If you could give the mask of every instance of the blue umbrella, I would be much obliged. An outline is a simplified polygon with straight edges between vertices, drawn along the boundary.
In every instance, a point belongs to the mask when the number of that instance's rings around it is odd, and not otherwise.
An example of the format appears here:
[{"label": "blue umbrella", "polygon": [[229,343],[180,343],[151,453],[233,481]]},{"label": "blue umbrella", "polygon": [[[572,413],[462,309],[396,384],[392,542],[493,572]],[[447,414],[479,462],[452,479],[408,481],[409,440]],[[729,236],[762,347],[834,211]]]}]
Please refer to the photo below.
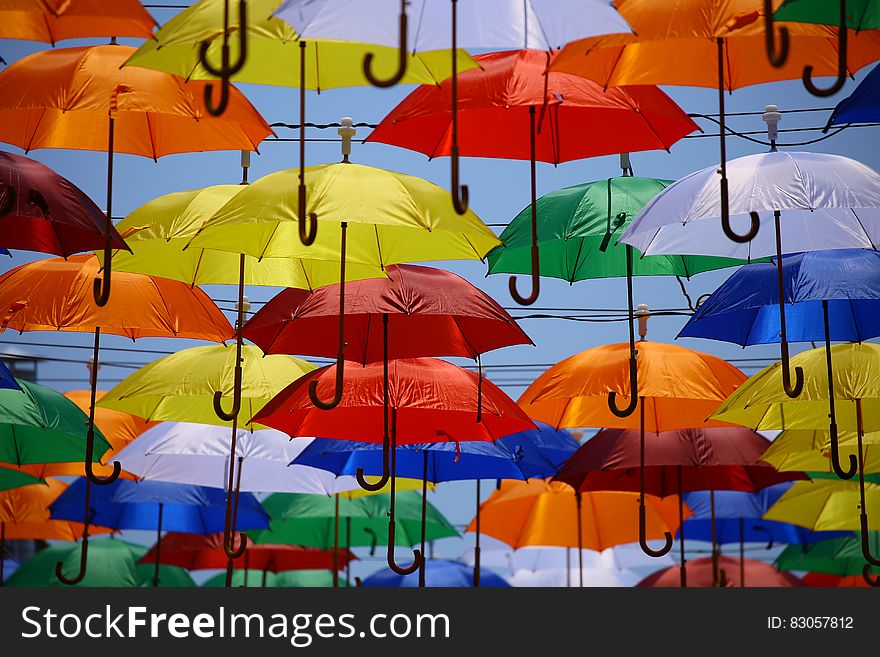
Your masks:
[{"label": "blue umbrella", "polygon": [[863,80],[856,88],[851,95],[841,101],[833,111],[826,126],[825,131],[832,125],[837,125],[841,124],[880,121],[880,66],[876,66]]},{"label": "blue umbrella", "polygon": [[6,389],[21,390],[21,388],[14,376],[7,366],[0,360],[0,389]]},{"label": "blue umbrella", "polygon": [[[81,522],[84,505],[91,509],[91,523],[120,530],[155,530],[160,539],[162,531],[207,534],[222,532],[225,526],[226,493],[221,489],[149,480],[127,480],[119,479],[108,485],[94,487],[91,491],[87,491],[87,481],[84,477],[76,480],[49,506],[50,518]],[[237,510],[237,524],[243,529],[268,529],[269,517],[253,494],[240,493]],[[158,586],[158,565],[161,560],[157,557],[157,568],[154,584]]]},{"label": "blue umbrella", "polygon": [[[477,526],[479,529],[480,479],[515,479],[544,478],[554,475],[580,445],[567,431],[555,429],[545,423],[536,423],[539,428],[508,435],[494,442],[474,441],[401,445],[396,448],[396,472],[401,476],[435,482],[476,479]],[[355,474],[360,469],[367,475],[382,475],[384,468],[383,445],[365,442],[324,439],[316,439],[291,463],[325,469],[338,475]],[[475,554],[475,585],[480,586],[479,565],[479,530],[477,528]],[[420,568],[420,579],[424,584],[426,573]],[[423,489],[423,514],[426,490]],[[424,555],[424,535],[421,549]]]},{"label": "blue umbrella", "polygon": [[[437,558],[426,563],[425,587],[470,587],[474,585],[474,571],[465,563]],[[367,587],[392,587],[401,588],[416,587],[420,585],[418,579],[405,575],[399,575],[388,569],[384,569],[375,573],[364,580],[362,586]],[[498,575],[490,571],[483,569],[480,574],[479,582],[481,586],[494,587],[510,587],[509,583]]]},{"label": "blue umbrella", "polygon": [[[848,469],[844,470],[839,463],[830,341],[859,342],[880,335],[880,252],[862,249],[843,249],[789,255],[782,258],[781,277],[775,263],[762,263],[747,265],[738,270],[703,303],[681,331],[678,337],[701,337],[747,345],[783,342],[785,334],[793,341],[824,341],[828,371],[829,399],[829,424],[832,466],[841,479],[851,479],[857,468],[856,457],[851,455]],[[780,287],[786,304],[785,316],[779,312]]]},{"label": "blue umbrella", "polygon": [[0,249],[0,255],[10,256],[10,258],[12,254],[7,250],[9,249],[1,248]]}]

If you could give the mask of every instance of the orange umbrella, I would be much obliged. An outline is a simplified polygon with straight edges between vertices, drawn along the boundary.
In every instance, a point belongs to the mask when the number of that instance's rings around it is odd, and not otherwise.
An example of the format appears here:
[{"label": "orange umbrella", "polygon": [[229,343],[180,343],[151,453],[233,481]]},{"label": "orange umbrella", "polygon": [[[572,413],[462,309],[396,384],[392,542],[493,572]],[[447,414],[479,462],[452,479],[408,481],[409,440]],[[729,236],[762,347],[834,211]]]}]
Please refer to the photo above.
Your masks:
[{"label": "orange umbrella", "polygon": [[[722,359],[676,345],[647,341],[642,338],[633,354],[628,343],[601,346],[581,352],[558,363],[538,377],[521,396],[518,403],[532,419],[542,421],[557,428],[602,427],[640,430],[640,492],[644,499],[645,430],[660,432],[680,429],[730,425],[706,419],[747,377],[739,370]],[[665,547],[657,552],[646,544],[645,505],[640,505],[640,544],[647,555],[662,556],[669,552],[673,542],[672,533],[667,533]],[[624,397],[625,409],[619,409],[616,402],[618,396]]]},{"label": "orange umbrella", "polygon": [[[804,23],[783,23],[788,32],[787,58],[778,68],[769,61],[765,52],[765,8],[772,4],[767,0],[679,0],[672,5],[654,0],[616,0],[615,5],[633,29],[634,34],[595,37],[569,43],[551,65],[551,69],[580,75],[610,86],[660,84],[718,88],[721,175],[720,182],[722,226],[730,240],[749,242],[758,230],[758,218],[754,216],[748,233],[740,236],[730,228],[727,197],[724,91],[760,83],[800,78],[806,66],[816,75],[839,75],[838,28]],[[859,32],[848,31],[844,74],[851,73],[880,58],[880,29]],[[823,91],[812,84],[810,74],[804,73],[804,80],[812,94],[823,95],[836,92],[838,85]],[[781,5],[781,0],[773,0],[773,9]]]},{"label": "orange umbrella", "polygon": [[3,314],[0,329],[10,328],[21,332],[33,330],[54,330],[72,332],[94,332],[94,347],[90,381],[89,425],[84,467],[87,478],[86,503],[80,575],[72,580],[63,576],[58,567],[59,579],[67,583],[76,583],[84,577],[87,552],[90,483],[109,484],[119,476],[121,469],[118,461],[113,462],[109,477],[101,478],[93,471],[94,428],[96,421],[97,377],[101,332],[121,335],[135,339],[139,337],[181,337],[221,342],[234,337],[234,330],[222,313],[201,289],[178,281],[139,274],[115,272],[113,279],[122,291],[114,297],[112,303],[99,307],[90,292],[88,282],[95,279],[100,262],[91,254],[75,256],[67,259],[56,258],[33,262],[13,269],[0,277],[0,310]]},{"label": "orange umbrella", "polygon": [[[638,538],[632,530],[639,505],[637,494],[632,492],[608,491],[576,493],[572,487],[562,482],[538,479],[524,481],[504,480],[483,504],[465,531],[479,531],[502,541],[515,549],[528,546],[556,546],[600,551],[616,545],[634,542]],[[645,533],[648,539],[661,539],[665,533],[676,531],[679,525],[678,496],[670,496],[663,498],[647,495],[645,499],[646,513]],[[686,506],[685,517],[691,516],[691,511]]]},{"label": "orange umbrella", "polygon": [[130,37],[150,39],[156,22],[138,0],[42,0],[38,2],[33,0],[0,0],[0,38],[38,41],[54,44],[61,40],[88,37]]},{"label": "orange umbrella", "polygon": [[[0,140],[28,150],[41,148],[108,151],[107,206],[108,237],[112,213],[113,153],[120,152],[156,158],[169,154],[200,151],[231,150],[257,150],[258,144],[273,131],[241,92],[231,87],[228,107],[222,116],[214,117],[207,112],[203,95],[207,82],[185,80],[166,73],[133,67],[120,68],[136,49],[127,46],[106,45],[42,51],[23,58],[0,73]],[[95,282],[95,299],[103,306],[109,295],[111,243],[105,243],[103,284]]]}]

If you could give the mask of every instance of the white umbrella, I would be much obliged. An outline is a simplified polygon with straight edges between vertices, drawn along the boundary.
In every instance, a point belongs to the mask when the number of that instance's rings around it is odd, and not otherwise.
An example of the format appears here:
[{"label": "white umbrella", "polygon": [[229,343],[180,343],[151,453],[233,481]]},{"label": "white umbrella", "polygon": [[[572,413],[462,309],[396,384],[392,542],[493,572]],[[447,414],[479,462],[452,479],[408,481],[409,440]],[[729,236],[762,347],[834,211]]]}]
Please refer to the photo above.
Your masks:
[{"label": "white umbrella", "polygon": [[[506,578],[513,587],[567,587],[572,582],[577,582],[580,575],[578,569],[567,570],[563,568],[536,570],[521,569]],[[604,568],[585,568],[583,572],[584,587],[631,587],[640,581],[640,577],[634,573],[624,570]]]},{"label": "white umbrella", "polygon": [[[225,489],[228,484],[230,435],[228,427],[179,422],[164,422],[146,431],[124,448],[117,456],[123,469],[144,479],[194,484]],[[240,491],[332,494],[357,489],[358,485],[354,477],[336,475],[314,467],[299,465],[289,465],[313,439],[309,438],[291,439],[284,433],[272,429],[251,431],[238,429],[235,452],[238,460],[236,476],[240,477]]]}]

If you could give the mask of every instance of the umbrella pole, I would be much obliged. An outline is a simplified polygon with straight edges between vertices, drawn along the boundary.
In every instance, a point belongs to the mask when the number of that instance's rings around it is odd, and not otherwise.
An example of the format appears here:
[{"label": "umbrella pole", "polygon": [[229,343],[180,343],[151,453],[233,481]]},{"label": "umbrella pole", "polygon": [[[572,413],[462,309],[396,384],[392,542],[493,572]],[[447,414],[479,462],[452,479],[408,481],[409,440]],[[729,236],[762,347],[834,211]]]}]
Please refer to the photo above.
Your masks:
[{"label": "umbrella pole", "polygon": [[583,588],[584,584],[583,579],[583,547],[582,524],[582,496],[580,491],[576,491],[575,495],[577,515],[577,533],[579,576],[579,587]]},{"label": "umbrella pole", "polygon": [[[427,503],[426,499],[427,493],[428,463],[428,451],[426,448],[423,452],[423,470],[422,493],[421,520],[421,529],[420,546],[422,554],[425,555],[426,543],[426,511]],[[421,561],[419,571],[419,587],[424,588],[426,585],[426,561],[423,557]]]},{"label": "umbrella pole", "polygon": [[654,550],[647,544],[647,515],[645,499],[645,398],[639,396],[640,428],[640,466],[639,473],[640,485],[639,508],[639,543],[644,553],[653,557],[662,557],[671,551],[673,544],[672,534],[668,531],[664,531],[665,544],[660,550]]},{"label": "umbrella pole", "polygon": [[100,477],[94,473],[95,411],[97,399],[97,374],[99,367],[100,337],[101,329],[96,326],[94,333],[94,341],[91,372],[90,373],[90,400],[87,431],[86,448],[84,463],[86,477],[89,482],[101,485],[108,485],[117,480],[121,472],[121,464],[114,460],[112,473],[106,477]]},{"label": "umbrella pole", "polygon": [[685,549],[685,535],[683,505],[683,494],[682,471],[682,465],[677,465],[678,491],[679,531],[680,553],[680,584],[682,588],[687,588],[687,575]]},{"label": "umbrella pole", "polygon": [[340,225],[341,229],[340,256],[339,308],[338,343],[335,376],[335,387],[334,396],[328,401],[321,400],[317,394],[317,380],[311,380],[308,390],[311,402],[318,408],[322,410],[329,410],[336,407],[341,402],[343,391],[345,351],[345,294],[347,233],[348,223],[344,221]]},{"label": "umbrella pole", "polygon": [[244,556],[244,568],[243,585],[246,589],[248,587],[249,573],[249,553],[246,552]]},{"label": "umbrella pole", "polygon": [[[346,523],[346,547],[347,553],[351,550],[351,517],[347,515],[345,519]],[[350,586],[351,580],[351,560],[348,554],[345,568],[346,574],[347,586]]]},{"label": "umbrella pole", "polygon": [[481,529],[481,498],[480,479],[475,479],[475,489],[476,493],[475,497],[476,509],[476,527],[475,538],[474,559],[473,588],[480,588],[481,558],[481,549],[480,545]]},{"label": "umbrella pole", "polygon": [[725,90],[724,57],[725,42],[723,37],[716,38],[717,50],[718,85],[720,164],[720,205],[722,230],[729,239],[738,243],[746,243],[750,241],[757,235],[760,225],[760,218],[756,212],[750,212],[751,225],[748,232],[744,234],[738,234],[732,228],[730,222],[728,184],[726,162],[726,119],[724,94]]},{"label": "umbrella pole", "polygon": [[155,566],[153,582],[154,588],[159,588],[161,555],[161,540],[163,516],[163,503],[158,503],[157,538],[155,556]]},{"label": "umbrella pole", "polygon": [[638,352],[635,345],[635,337],[633,301],[632,250],[631,245],[626,245],[626,270],[629,325],[629,341],[630,345],[629,370],[630,392],[628,405],[624,409],[619,409],[616,404],[617,392],[612,390],[608,394],[608,402],[609,410],[616,416],[622,418],[631,416],[635,411],[639,401],[637,364]]},{"label": "umbrella pole", "polygon": [[847,43],[848,37],[847,14],[847,5],[846,0],[839,0],[838,42],[837,46],[838,58],[837,77],[831,87],[827,88],[817,87],[812,80],[813,72],[813,65],[808,65],[804,67],[802,78],[804,86],[810,94],[819,97],[829,97],[841,90],[846,80],[847,74]]},{"label": "umbrella pole", "polygon": [[825,347],[829,397],[829,429],[831,460],[833,469],[840,479],[851,479],[855,474],[857,467],[857,461],[855,455],[849,454],[849,469],[845,471],[841,466],[840,459],[838,437],[838,430],[836,419],[833,373],[830,332],[830,325],[828,300],[822,300],[825,337]]},{"label": "umbrella pole", "polygon": [[867,562],[863,570],[863,575],[867,581],[870,574],[870,565],[880,566],[880,560],[871,553],[870,539],[865,490],[863,444],[863,437],[864,433],[862,413],[861,399],[856,398],[857,434],[858,465],[859,479],[861,544],[863,556]]},{"label": "umbrella pole", "polygon": [[334,519],[334,542],[333,563],[332,588],[338,588],[339,584],[339,508],[339,495],[337,492],[334,496],[335,500]]},{"label": "umbrella pole", "polygon": [[112,268],[112,234],[113,230],[112,215],[113,172],[114,158],[115,118],[112,113],[109,117],[108,142],[107,194],[106,209],[105,240],[103,256],[103,267],[102,278],[95,278],[93,282],[93,296],[96,304],[101,307],[105,306],[109,300]]},{"label": "umbrella pole", "polygon": [[407,69],[408,55],[407,44],[408,40],[407,35],[408,30],[406,8],[408,0],[401,0],[401,9],[399,23],[399,36],[400,42],[398,48],[398,53],[399,57],[397,71],[388,79],[382,79],[375,76],[372,70],[372,65],[374,54],[370,52],[366,54],[363,61],[363,72],[368,81],[374,86],[384,88],[392,87],[400,82],[405,74]]},{"label": "umbrella pole", "polygon": [[267,584],[267,580],[268,570],[269,570],[268,565],[263,569],[262,573],[261,586],[262,588],[266,588]]},{"label": "umbrella pole", "polygon": [[719,574],[718,569],[719,567],[717,549],[717,533],[715,509],[715,502],[714,489],[710,489],[710,501],[711,523],[711,555],[712,563],[713,587],[717,587],[719,583]]},{"label": "umbrella pole", "polygon": [[405,576],[417,571],[423,558],[422,552],[417,549],[413,550],[414,560],[410,566],[404,567],[397,565],[394,559],[395,540],[396,536],[395,513],[396,483],[396,453],[397,445],[396,441],[397,407],[391,407],[391,451],[390,500],[387,549],[386,559],[390,569],[397,574]]},{"label": "umbrella pole", "polygon": [[571,588],[571,573],[570,571],[571,567],[570,548],[566,546],[565,550],[566,560],[566,588]]},{"label": "umbrella pole", "polygon": [[[300,40],[300,93],[299,97],[300,125],[299,154],[300,160],[299,167],[298,210],[297,214],[299,237],[302,245],[309,246],[313,244],[316,238],[317,230],[317,217],[315,213],[307,211],[307,201],[305,181],[305,139],[306,93],[306,44],[305,40]],[[305,225],[308,216],[308,229]]]},{"label": "umbrella pole", "polygon": [[374,492],[380,491],[388,484],[389,474],[390,443],[389,420],[389,317],[388,313],[383,313],[382,318],[383,340],[383,459],[383,474],[377,482],[371,483],[365,479],[363,467],[358,467],[355,474],[358,483],[362,489]]},{"label": "umbrella pole", "polygon": [[780,45],[778,53],[776,48],[775,37],[772,0],[764,0],[764,5],[763,9],[765,25],[765,44],[768,60],[774,68],[781,68],[786,62],[788,56],[790,39],[788,28],[784,26],[780,27]]},{"label": "umbrella pole", "polygon": [[744,531],[744,519],[739,517],[740,546],[740,586],[745,588],[745,567],[744,560],[745,562]]},{"label": "umbrella pole", "polygon": [[520,305],[532,305],[537,300],[540,293],[540,259],[537,232],[537,210],[536,165],[536,141],[535,106],[529,106],[530,130],[530,172],[531,194],[531,228],[532,232],[531,255],[531,278],[532,290],[528,297],[523,297],[518,293],[516,285],[516,278],[512,276],[509,279],[509,292],[512,298]]},{"label": "umbrella pole", "polygon": [[450,155],[452,200],[455,210],[459,215],[463,215],[468,211],[469,197],[468,187],[460,184],[459,154],[458,139],[458,119],[457,56],[457,0],[451,0],[451,41],[452,47],[451,54],[452,60],[451,89],[452,118]]},{"label": "umbrella pole", "polygon": [[787,395],[791,398],[797,398],[803,389],[804,381],[804,373],[801,367],[795,367],[795,385],[791,385],[791,375],[789,347],[787,337],[785,311],[785,289],[783,271],[781,236],[781,212],[777,209],[774,213],[774,219],[776,242],[776,262],[779,304],[780,338],[781,360],[783,387]]},{"label": "umbrella pole", "polygon": [[476,360],[478,375],[477,406],[477,411],[476,422],[478,423],[482,422],[482,393],[483,373],[481,361],[481,355],[477,353]]}]

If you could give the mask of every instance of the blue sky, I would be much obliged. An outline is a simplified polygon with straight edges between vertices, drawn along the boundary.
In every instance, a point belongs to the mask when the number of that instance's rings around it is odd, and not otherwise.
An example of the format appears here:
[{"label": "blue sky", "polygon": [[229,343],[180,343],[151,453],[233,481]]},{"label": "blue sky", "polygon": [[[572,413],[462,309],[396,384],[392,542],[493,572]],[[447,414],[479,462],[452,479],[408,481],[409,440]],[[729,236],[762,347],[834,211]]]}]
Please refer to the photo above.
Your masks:
[{"label": "blue sky", "polygon": [[[171,192],[240,181],[239,152],[172,155],[158,161],[126,155],[116,156],[114,214],[124,215],[157,196]],[[522,322],[537,346],[512,347],[484,357],[485,364],[522,363],[548,364],[596,345],[626,340],[626,323],[591,323],[543,319]],[[488,224],[506,223],[529,203],[528,162],[468,158],[462,160],[462,181],[470,186],[470,207]],[[398,87],[386,90],[370,88],[341,89],[308,94],[308,120],[321,123],[337,121],[343,116],[375,124],[413,88]],[[832,107],[855,87],[869,69],[865,69],[836,96],[826,100],[809,96],[799,80],[747,87],[727,96],[728,112],[762,111],[766,104],[776,104],[781,109]],[[637,175],[674,179],[718,162],[717,138],[684,139],[667,152],[633,153],[632,162]],[[573,285],[544,278],[538,306],[621,309],[626,307],[625,280],[586,281]],[[446,188],[449,182],[448,158],[430,161],[420,154],[381,144],[354,144],[352,161],[420,176]],[[77,184],[104,207],[106,156],[98,153],[39,149],[29,154]],[[557,167],[538,164],[538,194],[573,184],[619,175],[617,155],[565,163]],[[849,156],[880,170],[877,128],[854,128],[805,149]],[[69,345],[91,345],[90,335],[32,333],[0,336],[0,353],[10,353],[15,347],[34,355],[87,360],[88,350],[22,346],[22,341]],[[239,86],[269,122],[298,123],[298,90],[250,85]],[[430,498],[454,523],[466,523],[473,514],[473,482],[442,485]],[[686,305],[674,278],[636,279],[635,301],[656,308],[680,308]],[[457,272],[507,306],[515,306],[508,296],[506,275],[486,277],[486,266],[478,262],[430,263]],[[298,166],[297,143],[263,143],[260,154],[252,156],[251,180],[276,170]],[[40,377],[61,391],[87,387],[87,370],[83,364],[40,363]],[[710,89],[664,88],[687,112],[716,113],[717,92]],[[747,356],[774,357],[778,351],[772,347],[751,347],[744,351],[732,345],[701,340],[681,340],[681,344],[727,358]],[[685,321],[683,317],[656,318],[649,321],[649,340],[672,341]],[[308,143],[308,165],[340,160],[339,143]],[[698,275],[688,285],[693,299],[716,288],[730,272],[723,271]],[[828,112],[785,115],[779,128],[822,126],[828,118]],[[43,48],[45,44],[1,41],[0,53],[9,62]],[[195,341],[139,340],[136,348],[172,350],[195,346]],[[729,159],[763,150],[761,146],[731,137],[728,141]],[[498,375],[507,393],[516,398],[525,388],[505,381],[522,382],[535,374]],[[107,389],[132,370],[104,367],[100,371],[102,389]],[[734,118],[730,124],[735,130],[764,130],[760,116]],[[44,256],[17,251],[12,259],[0,259],[2,271]],[[438,556],[456,556],[464,547],[456,540],[438,546]],[[233,299],[235,288],[211,287],[206,289],[214,299]],[[116,353],[109,357],[119,361],[148,362],[151,355]],[[782,143],[819,137],[816,131],[780,135]],[[252,301],[267,300],[276,290],[251,288],[246,291]],[[110,336],[102,341],[108,347],[132,346],[129,340]],[[160,24],[169,19],[176,10],[152,10]],[[312,131],[310,136],[335,137],[335,130]],[[715,132],[714,123],[697,121],[706,132]],[[60,44],[66,46],[105,42],[95,40]],[[296,136],[291,131],[279,130],[279,136]],[[21,150],[4,144],[3,148],[17,154]],[[494,487],[483,485],[484,497]],[[357,137],[365,137],[368,131],[360,129]]]}]

